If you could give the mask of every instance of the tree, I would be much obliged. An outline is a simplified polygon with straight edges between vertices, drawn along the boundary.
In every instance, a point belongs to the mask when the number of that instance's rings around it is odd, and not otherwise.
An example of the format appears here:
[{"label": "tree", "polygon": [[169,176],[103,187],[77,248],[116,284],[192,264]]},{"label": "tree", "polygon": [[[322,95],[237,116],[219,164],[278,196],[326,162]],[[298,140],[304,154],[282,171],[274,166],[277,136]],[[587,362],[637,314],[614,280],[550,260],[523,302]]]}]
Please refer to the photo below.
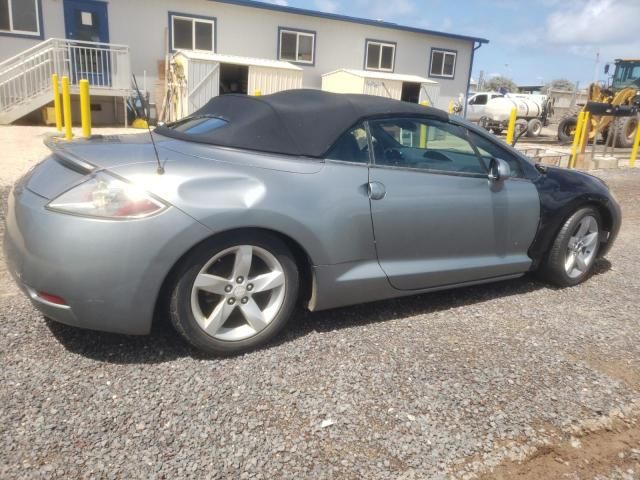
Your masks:
[{"label": "tree", "polygon": [[555,79],[548,83],[543,87],[542,93],[548,94],[550,90],[557,90],[573,92],[575,89],[575,84],[567,79]]},{"label": "tree", "polygon": [[491,78],[485,83],[484,88],[490,91],[500,91],[504,88],[508,93],[518,92],[518,88],[516,84],[510,79],[506,77],[502,76],[496,76]]}]

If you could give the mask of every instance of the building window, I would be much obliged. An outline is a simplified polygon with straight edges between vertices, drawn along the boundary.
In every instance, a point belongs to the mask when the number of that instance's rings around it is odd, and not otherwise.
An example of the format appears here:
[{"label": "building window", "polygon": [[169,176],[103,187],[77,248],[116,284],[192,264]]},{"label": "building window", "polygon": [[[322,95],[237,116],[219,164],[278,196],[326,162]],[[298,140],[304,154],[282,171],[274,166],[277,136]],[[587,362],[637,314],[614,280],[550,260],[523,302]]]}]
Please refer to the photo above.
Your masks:
[{"label": "building window", "polygon": [[189,50],[211,52],[215,52],[215,33],[216,19],[209,17],[194,17],[177,14],[172,14],[170,19],[171,33],[171,44],[172,50]]},{"label": "building window", "polygon": [[40,16],[38,0],[0,0],[0,33],[7,33],[19,35],[41,35],[40,22]]},{"label": "building window", "polygon": [[299,63],[310,64],[314,64],[315,40],[316,34],[313,32],[300,31],[284,29],[280,29],[279,34],[279,59]]},{"label": "building window", "polygon": [[392,43],[386,43],[375,41],[367,40],[366,45],[366,51],[365,66],[367,70],[376,70],[393,72],[394,68],[396,45]]},{"label": "building window", "polygon": [[430,72],[430,76],[435,77],[453,78],[454,77],[457,52],[444,50],[432,49],[431,53]]}]

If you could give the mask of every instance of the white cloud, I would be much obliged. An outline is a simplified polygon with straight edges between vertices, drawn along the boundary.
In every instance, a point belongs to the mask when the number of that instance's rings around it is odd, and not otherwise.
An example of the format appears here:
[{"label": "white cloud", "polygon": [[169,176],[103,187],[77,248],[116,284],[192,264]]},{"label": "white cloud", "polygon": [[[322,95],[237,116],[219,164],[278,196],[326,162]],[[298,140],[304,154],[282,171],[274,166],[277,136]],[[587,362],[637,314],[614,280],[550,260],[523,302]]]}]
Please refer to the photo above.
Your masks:
[{"label": "white cloud", "polygon": [[553,46],[566,46],[568,53],[594,58],[596,51],[600,52],[602,60],[606,62],[614,58],[636,56],[640,48],[640,40],[637,34],[640,17],[640,0],[590,0],[584,1],[572,0],[549,15],[546,22],[546,37],[549,44]]},{"label": "white cloud", "polygon": [[338,2],[333,0],[315,0],[315,5],[317,9],[324,12],[333,13],[337,12],[339,8]]},{"label": "white cloud", "polygon": [[345,14],[353,16],[376,19],[386,21],[392,21],[397,18],[405,15],[412,14],[416,11],[416,7],[412,0],[354,0],[350,2],[350,8],[345,8]]},{"label": "white cloud", "polygon": [[269,3],[280,6],[287,6],[289,5],[287,0],[266,0],[267,3]]},{"label": "white cloud", "polygon": [[586,2],[580,0],[570,2],[547,17],[547,35],[550,43],[562,45],[598,44],[603,45],[622,43],[637,38],[637,34],[640,23],[640,2],[636,0],[590,0]]}]

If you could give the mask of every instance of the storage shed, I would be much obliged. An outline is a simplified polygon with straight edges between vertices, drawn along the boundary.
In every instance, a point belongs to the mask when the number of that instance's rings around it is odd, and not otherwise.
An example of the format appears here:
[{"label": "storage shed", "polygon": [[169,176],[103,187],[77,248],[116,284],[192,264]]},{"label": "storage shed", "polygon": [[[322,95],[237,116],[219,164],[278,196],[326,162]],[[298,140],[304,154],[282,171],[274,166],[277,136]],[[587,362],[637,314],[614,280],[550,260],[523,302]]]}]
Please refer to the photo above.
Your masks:
[{"label": "storage shed", "polygon": [[214,97],[225,93],[258,94],[265,95],[285,90],[302,88],[303,76],[303,69],[288,62],[246,57],[180,50],[174,54],[171,62],[173,85],[179,91],[176,96],[180,105],[177,110],[184,116],[193,113]]},{"label": "storage shed", "polygon": [[439,83],[420,76],[351,69],[340,69],[322,75],[322,90],[337,93],[354,93],[374,95],[415,103],[428,101],[431,106],[437,106],[439,94]]}]

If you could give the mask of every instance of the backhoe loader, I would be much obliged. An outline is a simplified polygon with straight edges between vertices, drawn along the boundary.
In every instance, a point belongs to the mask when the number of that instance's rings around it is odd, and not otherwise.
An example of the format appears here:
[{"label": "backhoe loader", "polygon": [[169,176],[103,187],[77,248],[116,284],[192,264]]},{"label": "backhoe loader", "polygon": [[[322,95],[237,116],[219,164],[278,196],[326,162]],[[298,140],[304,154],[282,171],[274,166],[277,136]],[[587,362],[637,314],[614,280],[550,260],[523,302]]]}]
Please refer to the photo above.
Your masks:
[{"label": "backhoe loader", "polygon": [[[629,116],[613,116],[591,115],[590,140],[597,134],[601,134],[603,139],[612,144],[615,140],[615,147],[628,148],[632,146],[636,130],[639,126],[637,114],[633,114],[633,107],[640,108],[640,59],[616,59],[614,63],[615,67],[614,73],[609,86],[605,87],[595,83],[591,84],[588,91],[588,101],[609,105],[613,107],[629,107]],[[576,129],[577,119],[577,112],[563,118],[558,127],[558,139],[565,144],[571,142]],[[609,73],[609,65],[605,65],[605,74]],[[608,137],[615,134],[615,139]]]}]

